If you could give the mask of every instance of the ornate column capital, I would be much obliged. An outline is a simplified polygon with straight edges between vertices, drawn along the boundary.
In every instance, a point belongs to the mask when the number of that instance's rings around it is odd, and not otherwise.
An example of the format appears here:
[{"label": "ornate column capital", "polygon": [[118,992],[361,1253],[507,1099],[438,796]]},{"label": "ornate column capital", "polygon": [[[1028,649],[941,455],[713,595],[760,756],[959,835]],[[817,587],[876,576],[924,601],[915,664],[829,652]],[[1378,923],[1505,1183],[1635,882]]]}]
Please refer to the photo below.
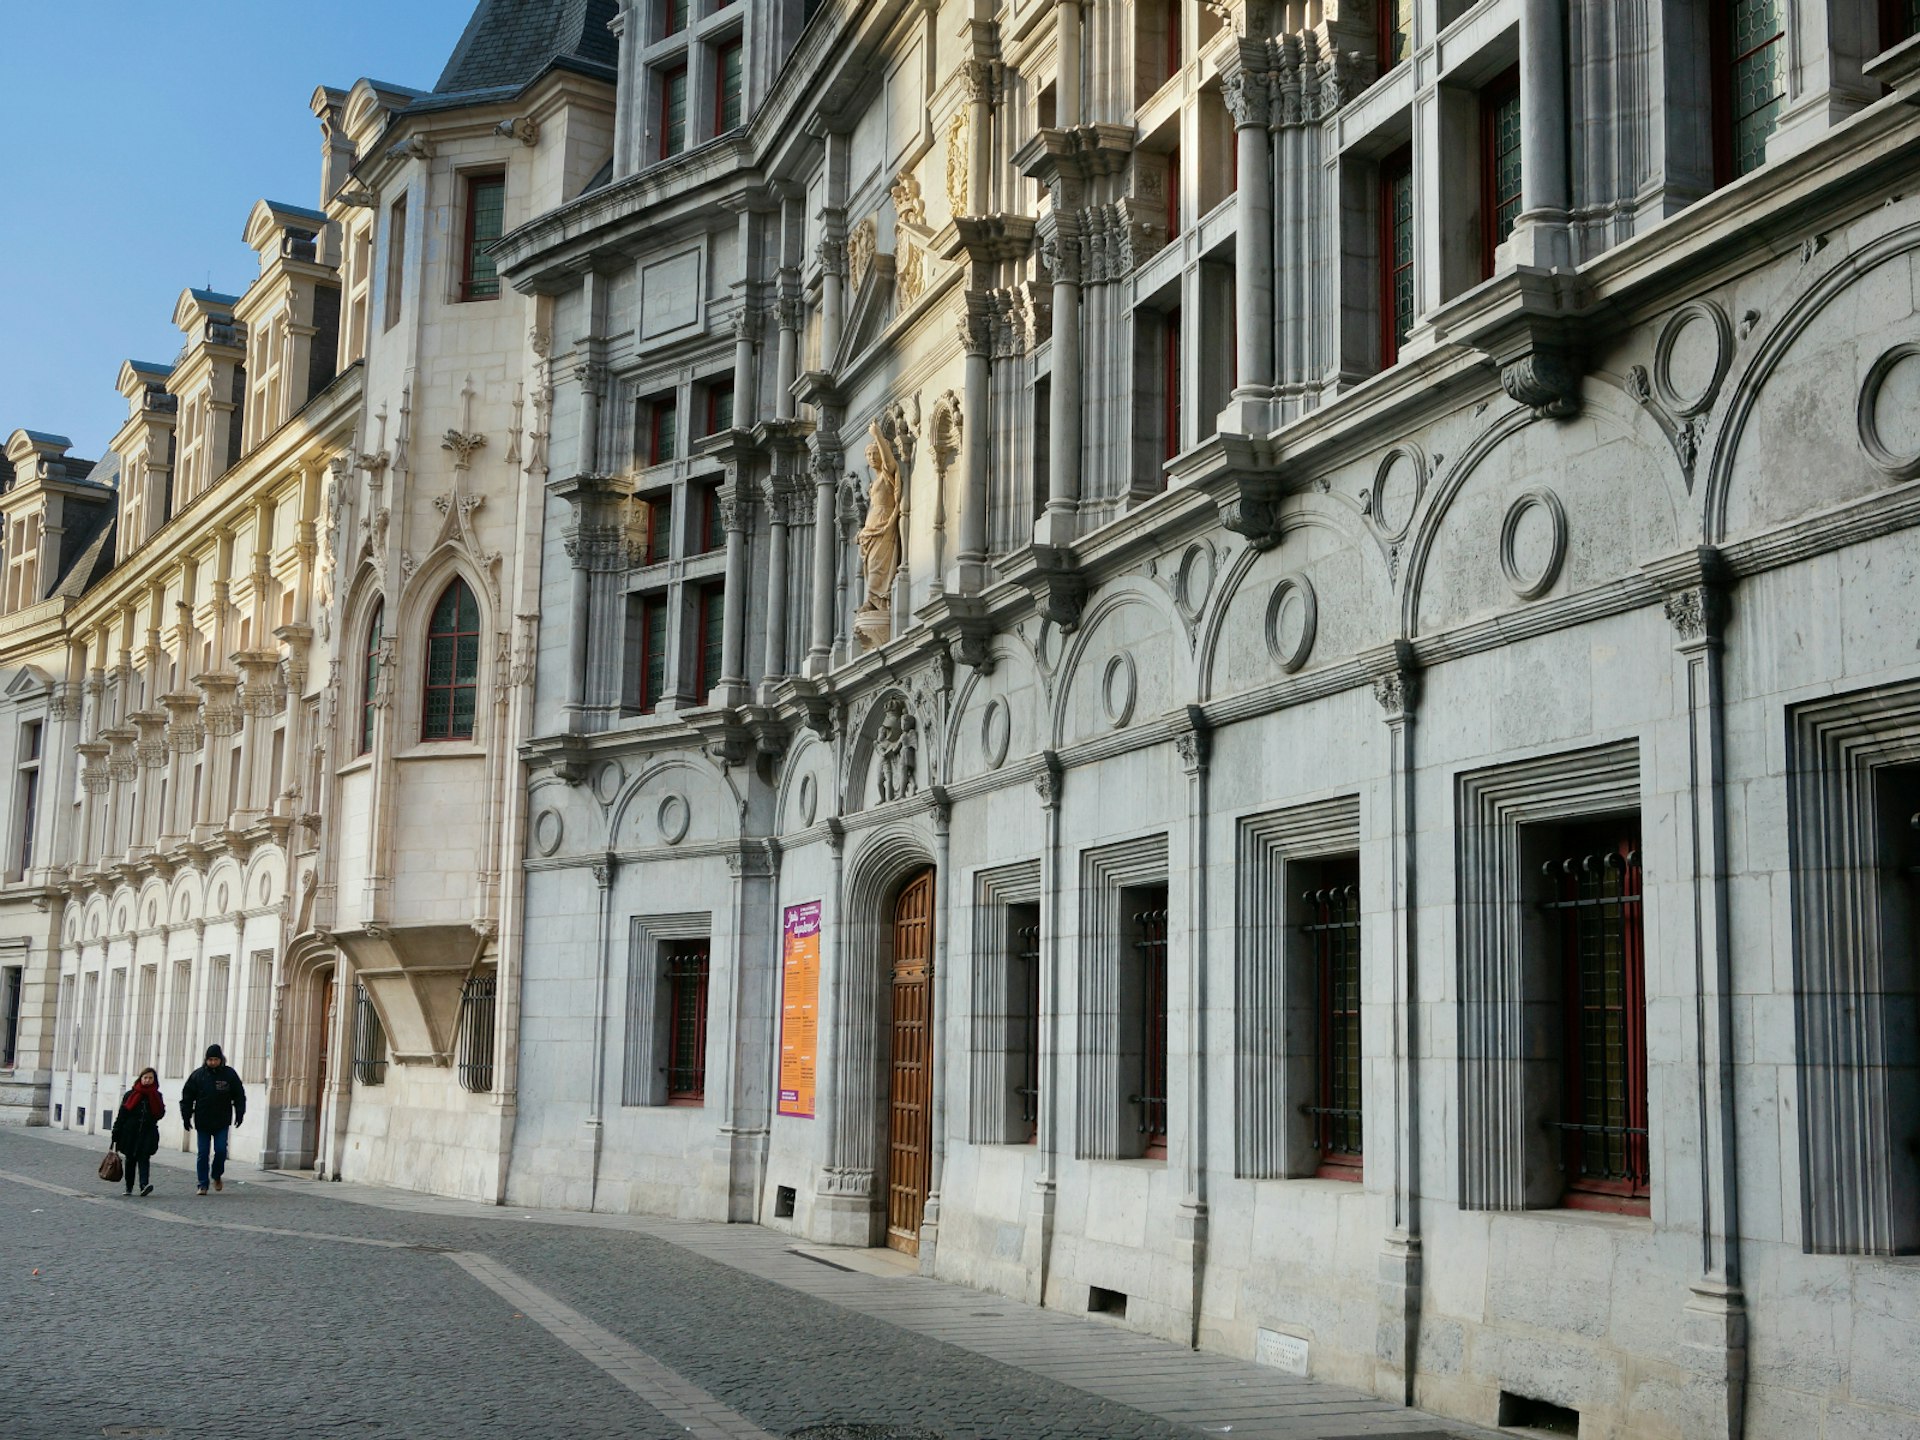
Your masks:
[{"label": "ornate column capital", "polygon": [[963,349],[969,357],[985,357],[991,355],[993,347],[993,315],[990,295],[984,292],[970,291],[964,293],[961,304],[955,314],[956,331]]}]

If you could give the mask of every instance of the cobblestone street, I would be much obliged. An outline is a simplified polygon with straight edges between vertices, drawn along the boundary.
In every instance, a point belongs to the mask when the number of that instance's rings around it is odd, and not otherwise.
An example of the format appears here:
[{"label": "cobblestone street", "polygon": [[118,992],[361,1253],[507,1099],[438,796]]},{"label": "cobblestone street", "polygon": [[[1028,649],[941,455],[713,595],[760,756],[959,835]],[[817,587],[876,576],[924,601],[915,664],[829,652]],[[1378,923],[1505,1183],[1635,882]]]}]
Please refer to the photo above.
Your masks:
[{"label": "cobblestone street", "polygon": [[1339,1437],[1392,1434],[1437,1440],[1483,1434],[1342,1390],[913,1276],[874,1252],[805,1252],[765,1229],[500,1209],[237,1168],[224,1194],[195,1199],[180,1155],[158,1160],[152,1199],[127,1199],[94,1178],[92,1148],[37,1132],[5,1131],[0,1142],[0,1430],[11,1440],[91,1436],[288,1435],[739,1437],[802,1435],[817,1426],[886,1426],[885,1431],[823,1430],[822,1437],[916,1432],[951,1440],[1029,1437]]}]

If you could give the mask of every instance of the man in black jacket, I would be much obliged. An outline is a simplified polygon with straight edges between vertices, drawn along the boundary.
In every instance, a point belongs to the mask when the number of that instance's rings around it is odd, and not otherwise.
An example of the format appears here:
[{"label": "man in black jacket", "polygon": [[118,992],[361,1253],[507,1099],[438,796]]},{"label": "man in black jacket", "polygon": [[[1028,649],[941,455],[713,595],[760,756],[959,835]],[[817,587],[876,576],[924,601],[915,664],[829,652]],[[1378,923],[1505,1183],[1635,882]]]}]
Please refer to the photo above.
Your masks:
[{"label": "man in black jacket", "polygon": [[216,1044],[207,1047],[204,1064],[188,1077],[179,1100],[185,1127],[197,1130],[197,1195],[206,1195],[210,1178],[214,1190],[222,1190],[228,1146],[228,1127],[243,1124],[247,1099],[241,1078],[225,1060],[223,1049]]}]

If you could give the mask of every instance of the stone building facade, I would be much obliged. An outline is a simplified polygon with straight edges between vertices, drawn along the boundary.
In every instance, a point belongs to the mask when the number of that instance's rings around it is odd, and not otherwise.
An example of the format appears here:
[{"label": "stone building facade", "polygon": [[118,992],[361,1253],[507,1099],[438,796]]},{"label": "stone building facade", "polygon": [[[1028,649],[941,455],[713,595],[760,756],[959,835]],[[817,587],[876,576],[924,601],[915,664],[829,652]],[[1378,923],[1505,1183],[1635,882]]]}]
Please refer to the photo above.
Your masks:
[{"label": "stone building facade", "polygon": [[531,737],[521,1061],[509,1200],[759,1222],[815,1241],[904,1248],[929,1272],[1356,1385],[1472,1420],[1655,1437],[1895,1434],[1920,1424],[1914,1166],[1914,570],[1918,88],[1911,13],[1870,3],[1055,3],[678,7],[623,3],[611,182],[505,236],[495,255],[554,341],[554,405]]},{"label": "stone building facade", "polygon": [[244,226],[260,272],[240,297],[186,290],[174,310],[185,344],[172,364],[126,363],[118,379],[129,413],[103,466],[73,460],[62,437],[19,430],[8,443],[7,586],[0,612],[0,743],[13,746],[7,869],[0,883],[1,1102],[6,1119],[103,1132],[124,1085],[151,1063],[171,1093],[213,1041],[226,1046],[254,1100],[233,1147],[239,1160],[498,1199],[512,1130],[522,766],[540,558],[535,538],[547,440],[546,343],[494,271],[487,249],[500,233],[579,194],[611,161],[612,3],[534,7],[481,3],[432,91],[364,81],[311,96],[321,135],[320,208],[260,201]]}]

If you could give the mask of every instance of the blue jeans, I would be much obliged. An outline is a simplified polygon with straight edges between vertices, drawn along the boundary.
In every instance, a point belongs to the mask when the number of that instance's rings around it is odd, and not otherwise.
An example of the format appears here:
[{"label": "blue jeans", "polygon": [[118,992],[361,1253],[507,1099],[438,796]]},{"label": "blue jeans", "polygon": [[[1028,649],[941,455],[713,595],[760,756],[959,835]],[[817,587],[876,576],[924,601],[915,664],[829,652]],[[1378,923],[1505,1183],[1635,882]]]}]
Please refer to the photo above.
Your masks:
[{"label": "blue jeans", "polygon": [[[205,1129],[197,1129],[197,1163],[196,1168],[198,1189],[204,1190],[208,1188],[211,1177],[216,1179],[224,1176],[228,1147],[228,1129],[224,1127],[217,1131],[211,1132]],[[212,1151],[211,1168],[209,1164],[209,1147]]]}]

